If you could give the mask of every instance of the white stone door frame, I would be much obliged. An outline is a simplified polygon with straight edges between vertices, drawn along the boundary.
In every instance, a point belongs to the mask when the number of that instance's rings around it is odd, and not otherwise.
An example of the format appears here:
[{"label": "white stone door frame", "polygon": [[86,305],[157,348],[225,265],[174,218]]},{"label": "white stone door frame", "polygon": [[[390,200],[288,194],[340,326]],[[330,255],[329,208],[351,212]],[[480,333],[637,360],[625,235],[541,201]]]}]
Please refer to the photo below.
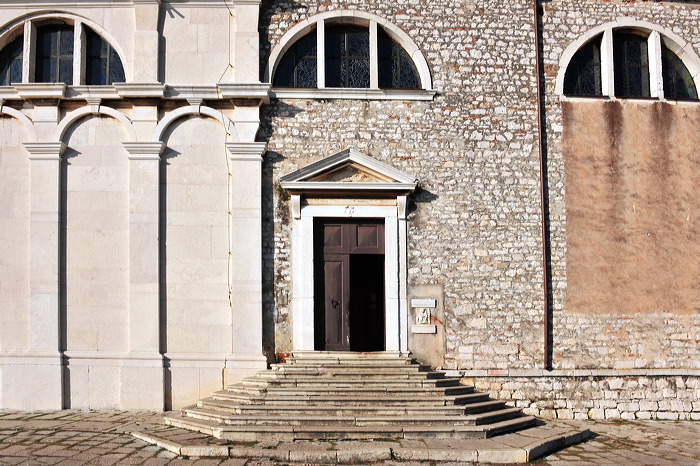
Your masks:
[{"label": "white stone door frame", "polygon": [[292,195],[292,204],[299,206],[298,214],[294,216],[292,238],[293,282],[292,318],[294,350],[314,350],[314,219],[319,218],[351,218],[384,219],[385,226],[385,351],[408,351],[407,272],[407,241],[406,208],[407,197],[403,195],[397,197],[396,205],[390,206],[364,205],[311,205],[301,206],[299,195]]}]

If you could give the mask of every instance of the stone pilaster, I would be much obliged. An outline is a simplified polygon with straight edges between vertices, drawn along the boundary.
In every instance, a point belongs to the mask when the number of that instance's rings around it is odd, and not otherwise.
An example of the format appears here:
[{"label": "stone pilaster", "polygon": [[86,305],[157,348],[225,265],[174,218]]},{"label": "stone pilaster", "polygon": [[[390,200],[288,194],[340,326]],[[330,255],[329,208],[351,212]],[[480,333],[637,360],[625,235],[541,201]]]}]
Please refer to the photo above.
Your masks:
[{"label": "stone pilaster", "polygon": [[30,238],[30,353],[32,359],[27,366],[33,377],[24,379],[23,390],[27,393],[23,410],[63,409],[62,335],[60,289],[60,244],[61,240],[60,217],[60,188],[61,156],[66,148],[65,144],[58,142],[45,142],[41,143],[24,143],[25,147],[30,154],[31,165]]},{"label": "stone pilaster", "polygon": [[122,372],[121,405],[122,409],[146,409],[164,405],[164,374],[160,344],[162,325],[160,317],[159,296],[159,183],[160,155],[166,146],[161,142],[149,142],[141,143],[129,142],[123,144],[129,155],[129,294],[129,356],[123,362]]},{"label": "stone pilaster", "polygon": [[227,363],[229,381],[236,381],[250,374],[266,368],[266,359],[262,354],[262,205],[261,197],[262,156],[266,149],[266,143],[252,142],[250,143],[227,143],[227,148],[230,153],[231,167],[231,253],[232,267],[231,277],[233,318],[232,343],[232,356]]}]

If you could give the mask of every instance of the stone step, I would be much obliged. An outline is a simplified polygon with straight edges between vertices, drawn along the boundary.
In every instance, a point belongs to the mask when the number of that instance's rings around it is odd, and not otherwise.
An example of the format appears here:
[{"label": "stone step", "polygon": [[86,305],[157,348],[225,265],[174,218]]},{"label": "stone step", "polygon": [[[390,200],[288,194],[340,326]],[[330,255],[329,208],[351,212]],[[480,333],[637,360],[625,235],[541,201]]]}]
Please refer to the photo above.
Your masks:
[{"label": "stone step", "polygon": [[279,387],[306,387],[310,388],[317,387],[350,387],[363,386],[368,387],[372,386],[395,387],[447,387],[460,385],[460,378],[434,378],[412,377],[407,378],[387,377],[378,375],[376,378],[351,378],[329,377],[320,376],[305,378],[268,378],[252,377],[241,380],[242,385],[248,387],[256,388]]},{"label": "stone step", "polygon": [[238,441],[259,441],[263,440],[290,441],[301,439],[362,439],[395,438],[415,439],[422,438],[487,438],[497,434],[530,427],[534,425],[535,419],[530,416],[524,416],[486,425],[452,425],[428,426],[424,425],[398,426],[332,426],[288,425],[229,426],[202,419],[196,419],[179,414],[174,414],[166,416],[166,422],[171,425],[200,432],[224,439]]},{"label": "stone step", "polygon": [[272,364],[270,370],[274,373],[280,373],[300,375],[304,374],[311,375],[336,373],[341,374],[351,373],[358,375],[372,375],[377,373],[386,374],[416,373],[425,372],[431,372],[429,367],[417,364],[393,364],[367,365],[359,363],[336,365],[326,365],[322,364],[316,365],[311,365],[306,364]]},{"label": "stone step", "polygon": [[292,355],[285,358],[285,364],[294,365],[314,364],[331,365],[361,364],[364,365],[382,365],[401,364],[410,365],[415,363],[415,358],[411,357],[407,353],[393,352],[346,352],[324,351],[294,351]]},{"label": "stone step", "polygon": [[364,380],[373,380],[390,378],[398,380],[417,380],[434,379],[438,380],[445,379],[444,373],[439,371],[417,370],[397,370],[393,369],[379,370],[367,370],[355,368],[351,370],[334,370],[314,369],[291,371],[278,370],[276,371],[271,370],[264,373],[257,374],[254,378],[265,380],[290,380],[288,379],[301,380],[330,379],[333,378],[363,381]]},{"label": "stone step", "polygon": [[292,414],[270,414],[258,415],[226,414],[216,411],[198,408],[187,408],[182,411],[185,416],[195,419],[204,420],[226,425],[255,426],[261,425],[330,426],[397,426],[423,425],[428,426],[453,425],[457,426],[472,425],[480,425],[497,422],[520,416],[520,410],[512,408],[487,413],[466,416],[462,415],[443,416],[439,415],[406,415],[399,418],[392,416],[370,416],[366,415],[352,416],[328,416]]},{"label": "stone step", "polygon": [[239,395],[262,396],[266,394],[269,396],[305,396],[328,395],[344,395],[351,396],[355,395],[366,396],[396,395],[411,396],[442,395],[460,395],[474,392],[474,387],[463,385],[444,387],[389,387],[383,386],[361,387],[339,387],[335,386],[321,387],[278,387],[270,386],[266,388],[254,388],[238,385],[231,385],[224,390],[230,393]]},{"label": "stone step", "polygon": [[[341,405],[337,406],[289,405],[276,406],[273,412],[283,414],[315,415],[332,416],[383,415],[394,416],[435,414],[436,415],[455,415],[464,414],[471,404],[465,405],[439,406],[347,406]],[[225,401],[216,400],[210,397],[199,401],[196,406],[199,408],[233,414],[257,414],[271,411],[268,405],[236,404]]]},{"label": "stone step", "polygon": [[460,395],[414,395],[404,395],[390,394],[369,396],[355,395],[348,395],[302,394],[295,396],[291,395],[261,396],[252,396],[233,393],[226,390],[213,393],[213,399],[249,404],[267,405],[272,406],[284,404],[309,405],[349,405],[353,406],[372,405],[383,405],[388,406],[407,405],[440,406],[465,404],[476,400],[485,402],[489,395],[481,393],[471,393]]}]

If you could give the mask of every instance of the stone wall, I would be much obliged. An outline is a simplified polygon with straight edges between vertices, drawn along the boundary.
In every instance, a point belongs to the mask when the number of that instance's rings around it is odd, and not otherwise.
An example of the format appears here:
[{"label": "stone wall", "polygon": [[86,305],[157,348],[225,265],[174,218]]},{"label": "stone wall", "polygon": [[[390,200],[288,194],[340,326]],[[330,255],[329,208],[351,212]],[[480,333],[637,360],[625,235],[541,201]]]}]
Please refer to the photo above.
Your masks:
[{"label": "stone wall", "polygon": [[[389,20],[408,33],[428,59],[437,93],[433,102],[282,99],[265,106],[261,137],[270,143],[265,169],[268,186],[265,199],[266,225],[265,278],[273,283],[265,297],[266,341],[270,351],[287,352],[292,348],[290,324],[291,275],[289,205],[276,180],[279,176],[350,146],[417,176],[420,188],[413,196],[409,221],[408,270],[409,292],[411,286],[438,285],[444,290],[446,350],[441,367],[452,369],[542,368],[544,343],[538,159],[537,148],[533,34],[531,2],[419,3],[396,5],[353,1],[337,4],[275,1],[265,4],[262,15],[261,70],[269,50],[278,44],[282,35],[299,21],[328,10],[348,8],[374,13]],[[697,368],[698,315],[696,307],[679,315],[679,309],[661,308],[646,316],[628,315],[620,309],[598,305],[599,312],[567,305],[568,293],[588,294],[584,287],[570,289],[567,190],[564,131],[561,100],[553,91],[563,50],[587,30],[623,16],[643,19],[667,28],[693,44],[698,43],[697,6],[682,3],[554,1],[545,3],[542,18],[549,218],[552,282],[552,357],[554,368],[625,368],[656,367]],[[620,290],[614,281],[599,291],[609,297]],[[688,287],[689,302],[696,303],[693,285]],[[654,278],[655,270],[642,269],[637,273]],[[584,245],[581,254],[595,254]]]},{"label": "stone wall", "polygon": [[515,375],[507,377],[465,377],[461,382],[473,386],[480,391],[488,392],[491,397],[505,401],[510,405],[521,408],[528,414],[550,419],[617,419],[700,420],[700,377],[681,373],[674,375],[670,372],[652,371],[627,374],[617,371],[588,371],[589,375],[545,375],[533,377],[526,377]]},{"label": "stone wall", "polygon": [[[275,325],[274,336],[268,335],[270,346],[274,341],[276,353],[291,350],[289,325],[290,247],[289,205],[277,186],[278,177],[349,146],[418,177],[420,187],[410,208],[408,258],[409,294],[411,286],[440,285],[444,288],[446,339],[445,367],[471,367],[475,363],[458,350],[470,341],[481,342],[476,351],[487,366],[529,367],[542,360],[542,345],[528,343],[542,339],[541,259],[538,172],[536,138],[531,11],[529,2],[486,2],[478,5],[461,2],[416,2],[409,4],[374,3],[354,1],[330,4],[318,2],[271,2],[263,12],[263,53],[279,43],[281,36],[300,20],[326,10],[350,8],[380,15],[404,30],[427,57],[438,94],[431,102],[286,99],[274,101],[264,109],[261,137],[269,142],[266,166],[270,187],[265,210],[272,209],[266,225],[274,232],[274,243],[266,244],[266,277],[275,281],[268,294],[265,310],[270,328]],[[513,357],[493,358],[493,347],[518,348]],[[484,333],[486,328],[503,330]]]}]

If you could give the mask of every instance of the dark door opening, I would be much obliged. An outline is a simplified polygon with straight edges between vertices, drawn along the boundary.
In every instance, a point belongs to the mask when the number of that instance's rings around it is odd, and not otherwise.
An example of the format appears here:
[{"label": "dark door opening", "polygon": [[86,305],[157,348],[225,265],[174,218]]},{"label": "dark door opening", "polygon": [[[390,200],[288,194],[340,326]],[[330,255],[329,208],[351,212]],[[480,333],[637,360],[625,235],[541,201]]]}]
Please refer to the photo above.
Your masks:
[{"label": "dark door opening", "polygon": [[384,244],[384,223],[375,220],[359,219],[317,219],[314,225],[315,303],[315,348],[319,350],[342,351],[381,351],[385,349]]}]

